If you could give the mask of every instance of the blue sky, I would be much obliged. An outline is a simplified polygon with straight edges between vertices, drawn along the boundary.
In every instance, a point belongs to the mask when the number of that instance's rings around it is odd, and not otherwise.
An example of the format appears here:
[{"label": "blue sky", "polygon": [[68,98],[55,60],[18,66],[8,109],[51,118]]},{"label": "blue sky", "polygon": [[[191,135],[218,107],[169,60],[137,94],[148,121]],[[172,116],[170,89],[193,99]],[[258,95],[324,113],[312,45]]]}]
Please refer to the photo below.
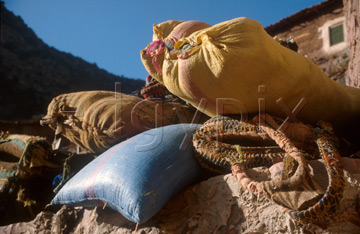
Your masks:
[{"label": "blue sky", "polygon": [[281,19],[320,2],[322,0],[196,0],[168,1],[160,0],[154,1],[144,0],[11,0],[4,0],[6,7],[16,15],[20,15],[27,25],[34,30],[39,38],[49,45],[54,47],[61,51],[67,52],[82,58],[91,63],[95,63],[100,67],[113,74],[133,78],[145,79],[147,75],[140,58],[140,50],[146,47],[152,38],[152,25],[168,20],[200,20],[212,25],[227,20],[243,16],[258,20],[264,27],[277,22]]}]

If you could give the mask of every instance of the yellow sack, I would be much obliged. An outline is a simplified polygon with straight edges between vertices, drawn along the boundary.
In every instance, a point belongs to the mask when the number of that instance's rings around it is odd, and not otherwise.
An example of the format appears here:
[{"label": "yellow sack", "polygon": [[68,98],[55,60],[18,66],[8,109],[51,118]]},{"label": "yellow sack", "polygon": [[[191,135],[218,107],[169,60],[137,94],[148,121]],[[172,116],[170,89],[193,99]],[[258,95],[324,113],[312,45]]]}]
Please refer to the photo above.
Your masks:
[{"label": "yellow sack", "polygon": [[[176,41],[172,35],[181,26],[190,22],[184,22],[176,25],[173,31],[169,32],[169,21],[162,23],[160,27],[154,25],[154,42],[141,52],[141,59],[148,72],[161,83],[165,85],[170,92],[196,107],[202,102],[206,106],[203,112],[212,117],[223,113],[246,114],[254,114],[259,113],[259,109],[269,114],[285,118],[289,116],[292,110],[297,111],[296,118],[308,123],[314,124],[319,120],[329,121],[339,130],[348,131],[345,127],[352,123],[352,129],[355,125],[359,126],[360,112],[360,89],[343,86],[328,78],[313,62],[301,55],[282,46],[265,32],[263,28],[257,21],[242,17],[227,21],[192,32]],[[160,28],[167,28],[167,33],[162,32]]]},{"label": "yellow sack", "polygon": [[146,130],[156,127],[179,123],[189,123],[191,122],[195,112],[194,108],[174,102],[157,102],[123,94],[107,91],[86,91],[60,95],[54,98],[48,107],[47,115],[43,117],[42,124],[47,124],[59,134],[63,135],[72,142],[81,147],[95,153],[101,153],[115,144],[119,142]]}]

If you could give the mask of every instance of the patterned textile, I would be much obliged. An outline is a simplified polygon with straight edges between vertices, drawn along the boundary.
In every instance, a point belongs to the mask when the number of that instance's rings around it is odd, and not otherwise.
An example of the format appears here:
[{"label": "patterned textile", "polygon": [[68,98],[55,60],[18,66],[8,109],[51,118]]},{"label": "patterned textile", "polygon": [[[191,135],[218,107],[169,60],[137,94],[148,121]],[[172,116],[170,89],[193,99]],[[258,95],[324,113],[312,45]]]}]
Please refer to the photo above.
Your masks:
[{"label": "patterned textile", "polygon": [[[255,123],[259,123],[259,118],[254,117],[254,123],[241,121],[234,116],[217,116],[209,120],[194,134],[193,141],[197,157],[201,165],[213,171],[219,172],[228,171],[230,167],[234,175],[243,187],[257,194],[263,194],[276,203],[283,206],[284,210],[297,221],[304,223],[317,221],[336,208],[342,197],[344,186],[343,168],[341,162],[341,158],[337,148],[337,140],[331,127],[328,123],[320,122],[318,128],[298,122],[288,124],[282,131],[274,130],[270,125],[277,125],[276,121],[270,116],[266,115],[266,120],[260,127]],[[285,162],[280,180],[257,182],[247,176],[246,169],[256,166],[269,166],[282,160]],[[324,161],[329,179],[329,184],[325,192],[310,175],[306,159],[313,159],[320,156]]]},{"label": "patterned textile", "polygon": [[151,98],[159,98],[164,99],[169,93],[165,86],[164,86],[154,79],[149,75],[146,79],[146,83],[143,87],[141,91],[141,95],[146,99]]}]

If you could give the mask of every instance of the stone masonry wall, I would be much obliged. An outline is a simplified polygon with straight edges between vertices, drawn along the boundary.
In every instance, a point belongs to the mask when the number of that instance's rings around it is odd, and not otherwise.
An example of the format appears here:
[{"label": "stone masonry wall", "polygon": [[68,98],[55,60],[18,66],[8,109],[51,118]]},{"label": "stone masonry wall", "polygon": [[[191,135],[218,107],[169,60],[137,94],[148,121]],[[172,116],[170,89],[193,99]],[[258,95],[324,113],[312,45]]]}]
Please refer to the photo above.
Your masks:
[{"label": "stone masonry wall", "polygon": [[348,40],[350,48],[350,52],[349,54],[350,60],[348,68],[347,81],[346,83],[351,86],[358,87],[360,88],[360,0],[343,0],[344,5],[345,17],[346,25],[348,33]]},{"label": "stone masonry wall", "polygon": [[344,18],[344,13],[342,3],[331,8],[327,8],[326,10],[320,11],[314,14],[306,20],[290,26],[282,32],[275,34],[279,37],[284,39],[291,37],[295,40],[299,47],[298,52],[311,60],[317,65],[332,79],[337,81],[337,82],[345,84],[345,74],[348,67],[349,55],[348,45],[338,51],[329,53],[329,51],[324,50],[324,44],[327,43],[323,41],[322,30],[327,30],[326,24]]}]

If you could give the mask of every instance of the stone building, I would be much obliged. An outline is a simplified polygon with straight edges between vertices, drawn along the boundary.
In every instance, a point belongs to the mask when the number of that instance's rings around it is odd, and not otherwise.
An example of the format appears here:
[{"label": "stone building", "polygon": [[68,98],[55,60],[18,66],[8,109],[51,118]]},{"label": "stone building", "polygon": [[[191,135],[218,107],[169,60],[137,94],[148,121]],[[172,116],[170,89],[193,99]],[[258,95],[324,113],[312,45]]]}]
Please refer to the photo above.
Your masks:
[{"label": "stone building", "polygon": [[331,78],[342,84],[348,84],[348,80],[346,76],[349,60],[349,44],[347,38],[348,34],[346,29],[344,6],[342,0],[327,0],[308,8],[304,9],[273,24],[264,29],[272,36],[277,36],[284,39],[291,37],[295,40],[299,48],[298,52],[311,60],[316,64]]},{"label": "stone building", "polygon": [[360,88],[360,0],[343,0],[344,4],[345,18],[348,35],[347,34],[350,50],[350,60],[348,68],[347,77],[348,85]]}]

